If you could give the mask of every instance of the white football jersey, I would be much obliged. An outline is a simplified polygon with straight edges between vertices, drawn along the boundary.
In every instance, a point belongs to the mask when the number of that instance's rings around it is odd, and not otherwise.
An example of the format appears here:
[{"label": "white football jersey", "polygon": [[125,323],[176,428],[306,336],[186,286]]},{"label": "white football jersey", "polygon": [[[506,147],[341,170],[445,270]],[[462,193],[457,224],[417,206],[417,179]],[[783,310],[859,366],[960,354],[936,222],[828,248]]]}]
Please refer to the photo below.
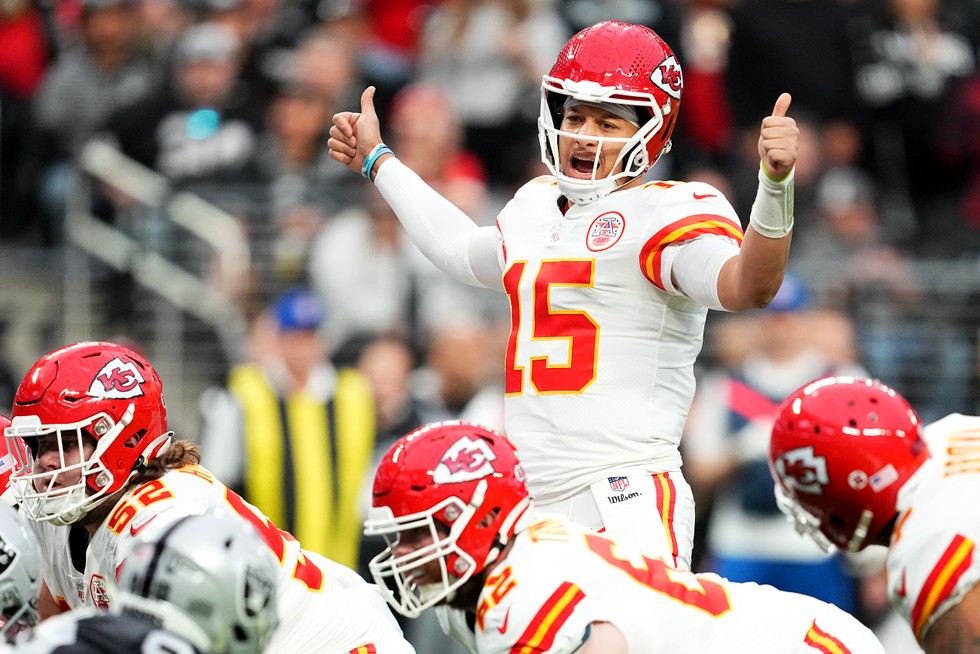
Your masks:
[{"label": "white football jersey", "polygon": [[[504,285],[511,306],[512,326],[506,357],[505,431],[520,451],[532,494],[541,505],[565,499],[616,470],[616,474],[653,473],[680,469],[678,445],[694,392],[693,364],[701,348],[707,308],[676,289],[671,282],[671,265],[680,250],[698,239],[718,239],[727,256],[737,254],[743,233],[734,209],[718,190],[704,183],[655,182],[614,193],[589,205],[573,205],[562,215],[556,181],[548,176],[533,180],[520,189],[498,216]],[[720,262],[705,262],[705,286],[715,285]]]},{"label": "white football jersey", "polygon": [[278,602],[280,625],[267,652],[289,654],[298,652],[342,654],[357,651],[387,652],[409,654],[415,650],[403,637],[401,630],[376,587],[362,579],[356,572],[314,553],[303,550],[291,535],[280,530],[256,508],[226,487],[202,466],[191,465],[169,471],[159,479],[140,485],[121,497],[90,541],[86,551],[83,574],[73,566],[69,541],[70,528],[55,526],[45,522],[33,523],[42,549],[42,576],[54,598],[64,610],[90,605],[106,612],[112,603],[118,568],[143,531],[162,530],[171,522],[205,507],[221,507],[235,512],[251,523],[280,561],[282,568],[278,584]]},{"label": "white football jersey", "polygon": [[476,614],[476,649],[481,654],[512,652],[573,652],[583,643],[593,622],[609,622],[624,634],[630,654],[797,654],[821,652],[825,654],[885,654],[875,636],[856,619],[832,605],[810,597],[751,583],[734,583],[712,574],[696,574],[668,567],[662,560],[645,557],[637,551],[558,516],[539,519],[518,534],[511,550],[486,580]]},{"label": "white football jersey", "polygon": [[925,427],[923,434],[932,456],[904,486],[898,496],[899,517],[894,530],[886,562],[889,595],[893,604],[909,623],[918,641],[922,643],[927,629],[946,611],[957,604],[980,579],[980,561],[975,546],[980,542],[980,514],[967,508],[974,499],[980,497],[980,417],[953,414]]}]

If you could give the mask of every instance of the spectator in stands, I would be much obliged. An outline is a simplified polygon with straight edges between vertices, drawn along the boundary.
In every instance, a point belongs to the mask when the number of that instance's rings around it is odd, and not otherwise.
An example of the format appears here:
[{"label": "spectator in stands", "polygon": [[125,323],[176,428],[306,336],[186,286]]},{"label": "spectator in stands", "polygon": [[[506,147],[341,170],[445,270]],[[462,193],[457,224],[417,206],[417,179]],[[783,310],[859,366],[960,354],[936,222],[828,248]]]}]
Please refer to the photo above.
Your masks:
[{"label": "spectator in stands", "polygon": [[362,347],[357,358],[357,368],[363,373],[370,383],[375,397],[377,436],[375,451],[378,459],[400,437],[426,421],[428,414],[425,406],[413,391],[413,372],[415,368],[415,356],[411,344],[404,338],[394,333],[388,333],[371,340]]},{"label": "spectator in stands", "polygon": [[338,349],[345,350],[349,341],[397,330],[406,336],[417,354],[424,349],[429,331],[438,324],[459,315],[501,315],[506,309],[503,299],[485,290],[477,290],[445,277],[426,260],[404,232],[396,216],[372,184],[366,188],[364,207],[353,207],[330,218],[312,244],[309,259],[309,274],[311,282],[328,309],[326,331]]},{"label": "spectator in stands", "polygon": [[936,0],[885,0],[871,26],[859,39],[855,56],[857,63],[856,86],[860,100],[869,107],[875,130],[871,132],[876,171],[886,198],[902,197],[913,218],[915,228],[905,235],[907,244],[919,250],[942,256],[930,243],[935,235],[931,225],[951,222],[949,213],[957,211],[951,184],[961,182],[954,169],[948,169],[936,154],[935,134],[945,126],[938,121],[940,108],[955,81],[970,75],[976,67],[974,48],[955,20],[955,3]]},{"label": "spectator in stands", "polygon": [[522,179],[523,170],[513,164],[528,159],[528,147],[536,147],[536,119],[538,114],[540,75],[551,68],[555,54],[572,33],[550,5],[529,0],[446,0],[435,9],[423,37],[418,69],[418,80],[441,88],[452,98],[453,106],[465,132],[465,146],[479,156],[487,169],[491,185],[508,187]]},{"label": "spectator in stands", "polygon": [[52,48],[48,38],[42,13],[34,0],[15,0],[0,3],[0,119],[0,193],[0,239],[23,233],[34,227],[36,175],[38,165],[33,138],[32,100],[46,71]]},{"label": "spectator in stands", "polygon": [[336,369],[329,361],[329,346],[320,333],[324,317],[322,305],[312,292],[298,288],[281,295],[255,325],[253,359],[230,370],[226,389],[209,389],[202,402],[203,417],[202,442],[203,457],[216,476],[269,516],[272,520],[301,539],[305,547],[350,567],[357,566],[360,538],[360,491],[370,463],[375,440],[375,407],[369,383],[362,374],[351,368]]},{"label": "spectator in stands", "polygon": [[401,159],[447,199],[469,215],[479,218],[487,213],[488,194],[486,169],[475,153],[463,147],[464,134],[450,97],[440,88],[434,85],[414,84],[402,89],[395,97],[390,110],[391,140]]},{"label": "spectator in stands", "polygon": [[35,103],[37,126],[42,137],[41,156],[43,170],[40,185],[42,207],[55,235],[59,236],[68,188],[74,167],[73,159],[87,140],[99,131],[115,111],[129,111],[129,107],[149,97],[162,80],[162,67],[138,49],[140,30],[135,0],[84,0],[81,27],[81,39],[77,46],[62,53],[48,71]]},{"label": "spectator in stands", "polygon": [[700,567],[734,581],[752,581],[816,597],[853,613],[855,609],[854,583],[841,556],[828,557],[819,547],[790,533],[776,504],[766,460],[770,432],[778,404],[803,383],[826,374],[860,374],[864,371],[851,361],[839,361],[840,351],[827,352],[823,343],[848,343],[853,357],[853,330],[844,318],[830,322],[812,308],[808,292],[800,278],[788,273],[770,306],[754,315],[731,316],[726,319],[752,321],[748,334],[719,330],[715,335],[738,335],[743,354],[736,366],[709,371],[699,382],[682,443],[686,474],[694,490],[700,519],[706,519],[706,559]]},{"label": "spectator in stands", "polygon": [[488,322],[466,317],[446,320],[432,329],[429,340],[425,366],[416,374],[415,390],[428,409],[428,422],[446,420],[463,420],[477,423],[496,429],[503,429],[503,372],[498,364],[504,357],[505,331]]},{"label": "spectator in stands", "polygon": [[161,86],[146,100],[117,112],[110,118],[107,128],[125,154],[181,185],[197,184],[197,190],[207,190],[210,183],[230,184],[255,179],[254,161],[261,108],[239,83],[240,61],[240,41],[228,28],[214,23],[200,23],[187,30],[178,42],[170,83]]},{"label": "spectator in stands", "polygon": [[[889,242],[889,234],[883,227],[875,188],[871,179],[859,170],[840,168],[823,174],[816,191],[817,221],[791,256],[792,264],[815,280],[822,304],[843,307],[855,322],[859,350],[871,375],[889,379],[907,395],[915,399],[924,417],[930,419],[955,411],[968,411],[970,391],[966,381],[972,373],[970,345],[962,334],[943,326],[945,318],[935,311],[936,303],[948,294],[955,301],[959,289],[948,289],[941,294],[924,294],[913,259],[906,250]],[[922,373],[930,370],[929,378]]]}]

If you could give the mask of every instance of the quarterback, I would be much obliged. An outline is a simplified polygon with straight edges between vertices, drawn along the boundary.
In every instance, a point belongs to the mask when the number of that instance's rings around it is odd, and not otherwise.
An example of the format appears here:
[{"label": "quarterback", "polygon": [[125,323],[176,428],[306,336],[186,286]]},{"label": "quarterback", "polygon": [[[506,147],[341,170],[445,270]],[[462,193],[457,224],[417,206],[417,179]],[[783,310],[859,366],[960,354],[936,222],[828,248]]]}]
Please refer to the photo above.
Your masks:
[{"label": "quarterback", "polygon": [[352,570],[301,548],[298,542],[200,466],[196,446],[176,439],[168,429],[161,377],[138,353],[113,343],[93,342],[69,345],[43,356],[27,373],[15,394],[11,425],[4,431],[16,462],[10,481],[15,499],[34,526],[41,548],[43,586],[41,616],[88,605],[105,612],[113,608],[118,568],[148,530],[159,530],[187,515],[217,508],[234,513],[253,526],[279,563],[276,590],[280,623],[266,651],[270,653],[350,652],[366,646],[376,652],[414,653],[377,590]]},{"label": "quarterback", "polygon": [[542,158],[551,174],[527,182],[500,213],[494,227],[477,225],[399,161],[382,141],[371,86],[361,96],[361,112],[335,114],[328,144],[333,158],[374,181],[414,242],[435,265],[462,282],[503,291],[510,301],[511,325],[505,360],[505,430],[521,451],[537,507],[566,514],[589,527],[631,539],[682,567],[689,567],[694,527],[694,498],[680,471],[679,441],[694,392],[693,364],[701,348],[707,309],[736,310],[765,306],[780,288],[791,240],[794,172],[799,130],[788,115],[790,95],[782,94],[760,128],[760,186],[747,231],[721,192],[705,183],[645,182],[644,175],[669,148],[683,89],[682,68],[666,42],[645,26],[609,21],[584,29],[566,44],[550,72],[543,77],[539,134]]},{"label": "quarterback", "polygon": [[833,605],[805,596],[751,583],[731,583],[720,577],[672,568],[661,559],[648,557],[632,546],[588,530],[561,516],[532,515],[523,472],[513,446],[505,437],[478,425],[457,422],[426,425],[400,439],[381,461],[373,481],[373,502],[364,532],[386,536],[390,546],[369,563],[374,578],[390,590],[388,600],[402,615],[416,616],[430,606],[447,605],[466,613],[470,631],[459,628],[452,633],[475,653],[547,652],[676,654],[682,652],[705,654],[883,654],[884,650],[867,628]]},{"label": "quarterback", "polygon": [[923,427],[911,406],[892,389],[876,380],[845,377],[830,377],[814,381],[794,393],[783,404],[773,429],[770,446],[770,463],[780,504],[802,533],[808,533],[827,549],[835,547],[854,553],[872,545],[887,545],[886,568],[889,600],[909,624],[917,640],[928,654],[976,654],[980,649],[980,561],[976,547],[980,539],[980,513],[967,507],[980,496],[980,417],[954,414]]}]

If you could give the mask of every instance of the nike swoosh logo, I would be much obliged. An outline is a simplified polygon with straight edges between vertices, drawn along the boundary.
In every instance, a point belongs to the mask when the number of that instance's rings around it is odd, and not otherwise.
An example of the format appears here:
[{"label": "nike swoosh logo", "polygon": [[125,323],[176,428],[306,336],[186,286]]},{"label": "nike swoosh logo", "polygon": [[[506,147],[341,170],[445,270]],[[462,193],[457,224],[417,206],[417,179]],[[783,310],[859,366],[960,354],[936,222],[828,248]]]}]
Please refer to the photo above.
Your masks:
[{"label": "nike swoosh logo", "polygon": [[139,525],[138,526],[134,525],[130,526],[130,532],[131,536],[136,536],[140,532],[158,516],[154,515]]},{"label": "nike swoosh logo", "polygon": [[715,194],[699,194],[695,192],[692,197],[696,200],[700,200],[705,199],[711,197],[717,197],[717,195]]},{"label": "nike swoosh logo", "polygon": [[504,619],[502,623],[498,628],[499,632],[502,634],[506,632],[509,619],[509,614],[511,607],[508,607],[505,613]]}]

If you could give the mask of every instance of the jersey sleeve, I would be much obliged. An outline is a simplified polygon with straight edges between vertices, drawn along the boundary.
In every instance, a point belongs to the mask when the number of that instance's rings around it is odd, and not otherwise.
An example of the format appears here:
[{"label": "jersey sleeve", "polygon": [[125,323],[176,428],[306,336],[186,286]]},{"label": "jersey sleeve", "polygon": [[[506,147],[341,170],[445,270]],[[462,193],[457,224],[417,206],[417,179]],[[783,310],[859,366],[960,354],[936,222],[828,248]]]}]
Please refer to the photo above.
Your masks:
[{"label": "jersey sleeve", "polygon": [[[743,230],[734,209],[721,192],[708,184],[692,182],[672,185],[662,193],[649,195],[658,198],[658,203],[650,208],[656,218],[651,223],[653,232],[645,241],[640,253],[640,267],[645,277],[658,288],[673,295],[685,295],[710,308],[720,307],[717,297],[717,279],[722,264],[737,253],[743,238]],[[695,256],[681,257],[681,272],[685,285],[675,284],[674,268],[683,249],[698,241],[708,241]]]},{"label": "jersey sleeve", "polygon": [[414,172],[396,159],[390,159],[380,168],[376,178],[376,186],[394,211],[414,244],[435,266],[459,281],[474,286],[502,289],[501,272],[498,263],[496,229],[478,226],[464,213],[430,187]]},{"label": "jersey sleeve", "polygon": [[564,654],[576,651],[586,639],[592,619],[588,615],[586,594],[579,586],[569,580],[556,585],[515,588],[514,593],[499,604],[488,610],[482,621],[478,618],[476,640],[480,654],[501,653],[545,653]]}]

